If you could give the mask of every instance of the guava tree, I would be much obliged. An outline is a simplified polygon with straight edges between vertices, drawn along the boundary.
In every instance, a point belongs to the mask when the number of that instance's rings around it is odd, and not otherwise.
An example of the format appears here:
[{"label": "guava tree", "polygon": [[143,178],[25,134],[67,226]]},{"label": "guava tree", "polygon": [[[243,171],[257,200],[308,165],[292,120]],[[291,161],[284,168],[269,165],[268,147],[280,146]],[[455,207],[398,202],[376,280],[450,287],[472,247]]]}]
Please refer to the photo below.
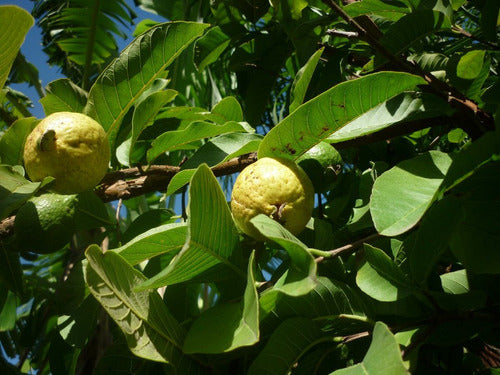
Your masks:
[{"label": "guava tree", "polygon": [[[382,1],[295,0],[135,1],[135,5],[164,18],[165,22],[135,19],[135,8],[125,1],[35,0],[32,15],[16,6],[1,6],[0,119],[0,373],[5,374],[362,374],[498,374],[500,363],[500,192],[500,134],[496,126],[500,112],[498,0],[414,0]],[[30,104],[39,99],[46,116],[59,112],[85,113],[105,129],[112,154],[107,174],[94,189],[77,194],[55,195],[53,175],[34,181],[24,170],[23,152],[26,139],[41,119],[31,116]],[[276,203],[276,213],[248,218],[259,240],[241,233],[232,216],[229,202],[236,175],[247,166],[266,157],[301,162],[316,188],[313,215],[302,232],[293,236],[278,219],[287,202]],[[41,27],[48,62],[30,62],[18,51],[34,21]],[[35,64],[57,64],[66,77],[42,86]],[[9,86],[24,81],[36,88],[41,98],[29,98]],[[134,40],[121,51],[116,40],[129,35],[135,21]],[[280,182],[269,187],[279,192]],[[323,151],[311,152],[319,143]]]}]

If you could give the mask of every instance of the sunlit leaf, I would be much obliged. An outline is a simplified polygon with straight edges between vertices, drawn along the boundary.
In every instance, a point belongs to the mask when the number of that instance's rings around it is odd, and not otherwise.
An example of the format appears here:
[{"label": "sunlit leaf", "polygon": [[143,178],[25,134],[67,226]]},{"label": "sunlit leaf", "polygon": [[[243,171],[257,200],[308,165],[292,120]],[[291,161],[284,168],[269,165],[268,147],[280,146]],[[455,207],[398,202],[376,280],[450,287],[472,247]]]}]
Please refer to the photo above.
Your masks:
[{"label": "sunlit leaf", "polygon": [[422,78],[405,73],[391,72],[380,72],[361,78],[341,83],[303,104],[271,130],[266,136],[260,145],[258,153],[259,158],[264,157],[280,156],[295,159],[319,142],[324,140],[353,120],[380,104],[404,91],[411,89],[417,85],[425,83]]},{"label": "sunlit leaf", "polygon": [[421,218],[435,199],[452,161],[450,155],[436,151],[432,151],[402,162],[377,178],[374,184],[370,204],[370,210],[375,227],[380,234],[394,236],[405,232],[413,227]]},{"label": "sunlit leaf", "polygon": [[403,363],[399,346],[394,336],[385,324],[381,322],[377,322],[373,334],[373,338],[369,348],[362,362],[351,367],[335,371],[329,375],[408,375],[409,373]]},{"label": "sunlit leaf", "polygon": [[16,57],[28,31],[34,25],[34,19],[27,11],[17,6],[9,5],[2,5],[0,8],[0,23],[2,26],[2,31],[0,34],[0,44],[1,48],[0,57],[0,89],[2,89],[7,79],[12,65]]},{"label": "sunlit leaf", "polygon": [[35,117],[29,117],[27,118],[23,118],[16,121],[7,129],[0,139],[0,160],[2,164],[17,165],[21,165],[23,160],[24,145],[26,138],[36,125],[37,121]]},{"label": "sunlit leaf", "polygon": [[191,279],[216,266],[221,266],[222,270],[218,274],[235,274],[242,275],[240,268],[233,262],[232,255],[238,244],[238,234],[234,224],[223,192],[215,177],[206,164],[202,164],[191,179],[188,210],[189,214],[188,225],[188,235],[185,243],[181,251],[168,267],[152,278],[141,284],[140,290],[174,284]]},{"label": "sunlit leaf", "polygon": [[158,25],[135,39],[101,74],[90,90],[85,112],[99,122],[106,130],[113,145],[119,127],[123,118],[135,101],[156,79],[161,77],[165,70],[183,50],[189,46],[196,38],[200,36],[208,25],[199,23],[181,22],[172,22]]}]

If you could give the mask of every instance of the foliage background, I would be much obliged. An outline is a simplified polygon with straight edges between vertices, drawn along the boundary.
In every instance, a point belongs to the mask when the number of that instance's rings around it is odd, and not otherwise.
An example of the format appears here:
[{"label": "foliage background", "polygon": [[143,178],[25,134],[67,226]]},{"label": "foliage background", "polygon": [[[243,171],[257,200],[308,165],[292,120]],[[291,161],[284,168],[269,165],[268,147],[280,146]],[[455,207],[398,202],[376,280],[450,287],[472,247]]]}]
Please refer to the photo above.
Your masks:
[{"label": "foliage background", "polygon": [[[499,106],[498,59],[499,3],[493,0],[309,1],[136,1],[134,5],[123,1],[34,0],[33,18],[16,7],[0,7],[6,31],[0,41],[5,47],[0,72],[1,94],[0,183],[1,247],[0,340],[2,373],[83,374],[95,373],[316,374],[497,373],[500,362],[498,324],[500,208],[498,191],[500,140],[496,124]],[[110,171],[96,191],[74,196],[75,218],[63,246],[44,254],[41,237],[30,238],[30,230],[19,230],[21,208],[29,207],[31,196],[48,194],[51,181],[31,182],[24,175],[21,158],[24,139],[38,120],[30,114],[30,99],[10,86],[21,81],[35,87],[46,115],[61,110],[83,112],[97,119],[107,131],[113,153]],[[267,217],[259,216],[252,222],[269,241],[258,243],[237,233],[227,203],[235,174],[258,157],[279,156],[296,160],[321,140],[332,144],[342,155],[317,181],[317,205],[312,219],[298,239]],[[17,52],[34,20],[40,28],[49,63],[59,67],[64,77],[41,87],[37,69]],[[123,50],[117,41],[129,37],[137,6],[156,15],[156,19],[136,23],[133,42]]]}]

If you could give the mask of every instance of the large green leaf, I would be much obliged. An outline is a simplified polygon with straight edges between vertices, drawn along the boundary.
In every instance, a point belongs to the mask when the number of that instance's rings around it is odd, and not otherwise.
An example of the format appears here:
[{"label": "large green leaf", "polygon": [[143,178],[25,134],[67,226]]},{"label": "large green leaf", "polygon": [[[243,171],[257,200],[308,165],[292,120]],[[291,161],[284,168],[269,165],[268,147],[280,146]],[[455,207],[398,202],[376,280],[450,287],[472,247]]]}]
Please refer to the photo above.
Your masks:
[{"label": "large green leaf", "polygon": [[394,336],[385,324],[381,322],[377,322],[373,334],[373,338],[369,348],[362,362],[354,366],[335,371],[330,375],[408,375],[409,373],[403,363],[399,346]]},{"label": "large green leaf", "polygon": [[135,355],[150,360],[171,363],[177,368],[192,366],[194,370],[198,366],[188,357],[183,354],[181,349],[185,334],[181,326],[171,315],[157,291],[150,291],[134,292],[135,287],[145,280],[144,276],[136,270],[117,254],[111,251],[104,253],[97,245],[92,245],[85,251],[88,263],[85,269],[85,280],[91,292],[120,328],[125,336],[129,348]]},{"label": "large green leaf", "polygon": [[325,336],[314,321],[307,318],[297,317],[286,320],[275,330],[262,350],[251,364],[247,373],[249,375],[284,375],[289,374],[293,366],[302,355],[315,344],[325,340]]},{"label": "large green leaf", "polygon": [[381,175],[374,183],[370,204],[370,210],[375,227],[380,234],[394,236],[405,232],[413,227],[420,220],[437,196],[440,187],[445,177],[452,160],[448,154],[436,151],[432,151],[402,162]]},{"label": "large green leaf", "polygon": [[[396,123],[435,117],[446,116],[451,116],[453,112],[447,101],[434,95],[425,93],[406,92],[380,104],[371,110],[365,113],[331,135],[328,139],[329,142],[339,142],[367,135],[379,131]],[[399,125],[404,128],[403,124]]]},{"label": "large green leaf", "polygon": [[324,48],[321,48],[312,55],[307,62],[297,73],[294,80],[291,91],[291,102],[289,107],[289,111],[292,112],[303,103],[310,82],[317,65],[323,52]]},{"label": "large green leaf", "polygon": [[151,149],[148,150],[148,161],[151,162],[164,152],[186,148],[191,148],[190,143],[195,141],[220,135],[225,133],[236,132],[245,132],[246,128],[240,123],[234,121],[230,121],[222,125],[219,125],[208,122],[194,122],[184,129],[180,130],[165,132],[153,141]]},{"label": "large green leaf", "polygon": [[280,245],[288,254],[290,258],[291,264],[287,272],[276,282],[274,286],[261,295],[261,303],[268,306],[269,311],[273,308],[281,293],[292,296],[300,296],[309,293],[316,285],[316,276],[317,266],[312,256],[308,251],[306,246],[276,221],[262,214],[251,219],[252,223],[259,232],[267,238]]},{"label": "large green leaf", "polygon": [[186,241],[187,231],[187,227],[185,224],[176,223],[172,224],[166,224],[149,230],[137,236],[124,245],[114,250],[122,256],[126,261],[132,265],[138,264],[145,260],[149,259],[155,256],[168,253],[171,258],[178,253]]},{"label": "large green leaf", "polygon": [[482,69],[484,61],[485,55],[486,50],[475,50],[467,53],[463,56],[460,59],[457,66],[457,71],[456,73],[459,78],[466,79],[473,79],[477,78]]},{"label": "large green leaf", "polygon": [[397,266],[390,257],[381,250],[365,243],[364,250],[365,262],[358,271],[356,278],[356,282],[360,289],[371,297],[380,301],[389,302],[404,298],[412,294],[413,289],[409,281],[401,270]]},{"label": "large green leaf", "polygon": [[255,344],[259,339],[259,305],[253,269],[254,265],[254,253],[252,253],[249,260],[247,278],[247,283],[243,298],[239,303],[226,303],[217,305],[203,313],[193,324],[188,332],[185,340],[183,349],[185,353],[219,353],[231,351],[238,348]]},{"label": "large green leaf", "polygon": [[9,5],[0,6],[0,23],[2,26],[2,31],[0,35],[0,44],[1,48],[0,57],[0,89],[2,89],[7,79],[12,65],[16,57],[28,31],[34,25],[34,19],[27,11],[17,6]]},{"label": "large green leaf", "polygon": [[200,36],[208,25],[199,23],[181,22],[172,22],[158,25],[135,39],[100,75],[90,90],[87,104],[85,108],[86,113],[97,120],[106,130],[113,145],[122,119],[140,95],[158,78],[165,74],[165,70],[183,50],[189,46],[196,38]]},{"label": "large green leaf", "polygon": [[20,297],[23,293],[23,272],[21,266],[19,254],[16,252],[12,251],[12,249],[7,247],[5,241],[0,241],[0,282],[2,286],[15,293]]},{"label": "large green leaf", "polygon": [[0,139],[0,160],[2,164],[17,165],[22,165],[25,140],[32,130],[36,125],[36,118],[32,117],[23,118],[16,121],[8,128]]},{"label": "large green leaf", "polygon": [[207,165],[203,164],[197,170],[191,179],[188,210],[189,214],[188,225],[188,235],[184,246],[178,255],[167,268],[152,278],[141,284],[140,290],[178,283],[189,280],[216,266],[223,266],[219,273],[223,275],[236,273],[242,275],[242,271],[231,258],[238,245],[238,233],[232,219],[231,214],[224,194],[217,180]]},{"label": "large green leaf", "polygon": [[46,115],[56,112],[68,111],[69,112],[82,112],[87,101],[87,92],[86,92],[76,85],[69,79],[63,78],[50,82],[46,88],[46,94],[40,101],[44,109]]},{"label": "large green leaf", "polygon": [[278,156],[296,159],[314,145],[326,139],[347,124],[380,104],[404,91],[414,88],[416,85],[425,83],[422,78],[405,73],[393,72],[380,72],[361,78],[341,83],[303,104],[271,130],[266,136],[260,145],[258,153],[259,158]]}]

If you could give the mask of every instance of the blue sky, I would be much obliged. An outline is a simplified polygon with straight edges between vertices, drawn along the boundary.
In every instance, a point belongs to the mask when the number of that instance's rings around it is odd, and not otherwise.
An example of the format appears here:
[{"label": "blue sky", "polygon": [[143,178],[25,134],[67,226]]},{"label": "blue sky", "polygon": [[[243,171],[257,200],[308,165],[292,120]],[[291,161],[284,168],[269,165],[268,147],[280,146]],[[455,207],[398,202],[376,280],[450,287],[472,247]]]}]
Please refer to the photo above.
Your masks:
[{"label": "blue sky", "polygon": [[[35,25],[30,30],[27,35],[24,43],[21,48],[21,51],[25,56],[27,60],[37,67],[43,88],[51,81],[64,77],[57,66],[50,66],[47,62],[48,58],[42,49],[40,29]],[[16,90],[21,91],[33,101],[34,107],[30,109],[31,113],[38,118],[44,118],[43,108],[38,101],[39,97],[35,89],[25,84],[15,84],[10,86]],[[143,11],[139,8],[135,8],[133,0],[125,0],[135,11],[138,17],[134,21],[136,25],[141,20],[147,18],[159,21],[166,21],[162,18],[151,13]],[[0,0],[0,5],[16,5],[25,9],[30,13],[33,6],[33,2],[29,0]],[[120,51],[131,42],[132,36],[125,40],[117,38]],[[136,26],[131,26],[127,34],[131,35]]]}]

